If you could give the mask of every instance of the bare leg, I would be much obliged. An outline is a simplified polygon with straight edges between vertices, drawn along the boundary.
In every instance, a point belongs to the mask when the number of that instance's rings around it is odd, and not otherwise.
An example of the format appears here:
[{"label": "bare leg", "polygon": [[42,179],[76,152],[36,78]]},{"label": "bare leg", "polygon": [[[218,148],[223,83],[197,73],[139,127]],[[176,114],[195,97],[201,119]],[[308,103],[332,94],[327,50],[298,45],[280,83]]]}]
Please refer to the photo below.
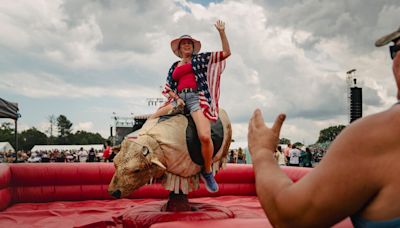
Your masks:
[{"label": "bare leg", "polygon": [[149,117],[149,119],[153,119],[158,117],[164,115],[168,114],[169,111],[173,109],[173,105],[171,104],[169,104],[159,109],[153,114]]},{"label": "bare leg", "polygon": [[204,171],[208,173],[209,173],[213,170],[211,169],[213,150],[213,143],[211,137],[211,125],[208,119],[206,118],[201,110],[200,110],[193,112],[191,115],[194,121],[196,126],[199,139],[201,143],[201,150],[204,161]]}]

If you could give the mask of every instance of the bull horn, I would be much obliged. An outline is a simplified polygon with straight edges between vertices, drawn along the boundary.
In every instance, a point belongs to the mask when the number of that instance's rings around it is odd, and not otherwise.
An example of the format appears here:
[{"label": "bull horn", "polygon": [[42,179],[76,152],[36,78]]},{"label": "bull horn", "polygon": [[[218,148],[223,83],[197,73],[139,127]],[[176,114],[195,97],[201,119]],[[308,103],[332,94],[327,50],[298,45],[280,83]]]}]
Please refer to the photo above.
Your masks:
[{"label": "bull horn", "polygon": [[151,162],[156,165],[160,167],[165,170],[167,169],[157,158],[153,158],[152,160],[151,158]]}]

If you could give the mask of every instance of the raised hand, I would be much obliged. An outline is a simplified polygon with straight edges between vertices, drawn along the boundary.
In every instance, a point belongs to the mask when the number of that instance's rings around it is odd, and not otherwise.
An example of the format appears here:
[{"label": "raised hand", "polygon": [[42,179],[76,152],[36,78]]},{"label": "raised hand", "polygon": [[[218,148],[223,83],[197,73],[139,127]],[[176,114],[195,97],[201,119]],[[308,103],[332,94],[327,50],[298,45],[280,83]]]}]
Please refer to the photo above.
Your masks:
[{"label": "raised hand", "polygon": [[223,21],[219,20],[214,24],[216,28],[219,32],[224,32],[225,28],[225,23]]},{"label": "raised hand", "polygon": [[261,111],[258,108],[253,114],[253,115],[249,122],[248,133],[248,142],[249,150],[253,158],[260,150],[265,149],[274,152],[276,148],[279,141],[279,138],[281,127],[286,117],[285,114],[280,114],[276,119],[272,127],[273,128],[268,128],[265,124]]}]

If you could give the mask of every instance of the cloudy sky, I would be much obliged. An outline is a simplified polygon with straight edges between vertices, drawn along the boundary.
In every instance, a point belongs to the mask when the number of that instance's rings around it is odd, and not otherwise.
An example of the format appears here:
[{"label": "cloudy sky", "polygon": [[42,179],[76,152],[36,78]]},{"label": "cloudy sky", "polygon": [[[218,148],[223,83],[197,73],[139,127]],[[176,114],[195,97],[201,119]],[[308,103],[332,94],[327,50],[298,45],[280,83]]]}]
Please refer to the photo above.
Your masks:
[{"label": "cloudy sky", "polygon": [[[390,107],[395,101],[396,90],[392,74],[388,48],[375,48],[374,43],[377,38],[398,28],[400,24],[400,1],[396,0],[255,0],[251,1],[151,0],[100,0],[96,1],[64,0],[5,0],[0,6],[0,98],[18,103],[22,117],[19,121],[19,129],[23,130],[34,126],[44,132],[49,128],[49,115],[65,115],[73,124],[73,129],[100,133],[108,138],[113,112],[120,117],[152,113],[157,107],[147,105],[146,98],[161,97],[160,88],[165,82],[167,71],[176,58],[171,51],[169,42],[174,38],[183,34],[190,34],[202,42],[202,51],[221,51],[219,35],[213,25],[217,19],[224,20],[232,54],[228,60],[226,69],[222,76],[220,105],[227,110],[233,124],[233,134],[235,141],[246,141],[248,121],[255,107],[261,108],[267,123],[271,123],[279,112],[287,113],[287,120],[283,126],[281,136],[308,144],[316,142],[320,129],[348,122],[346,72],[355,67],[359,86],[363,87],[363,109],[365,116]],[[8,120],[1,118],[0,123]]]}]

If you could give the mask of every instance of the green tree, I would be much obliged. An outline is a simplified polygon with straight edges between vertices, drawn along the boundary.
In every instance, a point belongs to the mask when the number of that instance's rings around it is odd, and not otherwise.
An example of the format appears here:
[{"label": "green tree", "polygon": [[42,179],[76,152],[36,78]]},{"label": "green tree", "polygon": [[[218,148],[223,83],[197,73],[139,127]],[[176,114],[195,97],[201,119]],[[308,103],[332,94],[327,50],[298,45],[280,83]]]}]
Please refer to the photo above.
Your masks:
[{"label": "green tree", "polygon": [[9,142],[15,149],[15,142],[14,129],[15,129],[12,124],[13,123],[7,122],[3,122],[0,127],[0,142]]},{"label": "green tree", "polygon": [[89,144],[103,144],[105,140],[99,133],[94,133],[83,131],[78,131],[72,136],[72,140],[71,143],[74,144],[82,145]]},{"label": "green tree", "polygon": [[279,140],[279,144],[286,144],[286,145],[291,143],[292,142],[288,139],[286,138],[282,138]]},{"label": "green tree", "polygon": [[58,144],[70,144],[70,140],[72,132],[72,122],[69,121],[66,116],[62,115],[60,115],[57,119],[57,126],[59,135],[58,138]]},{"label": "green tree", "polygon": [[38,130],[34,127],[33,127],[29,129],[21,132],[19,135],[19,147],[24,150],[31,150],[34,145],[43,145],[47,144],[47,135],[42,132]]},{"label": "green tree", "polygon": [[336,126],[331,126],[320,131],[319,137],[317,143],[332,142],[339,134],[345,127],[344,125],[338,125]]},{"label": "green tree", "polygon": [[296,148],[300,148],[303,147],[303,144],[300,142],[296,142],[293,144]]}]

